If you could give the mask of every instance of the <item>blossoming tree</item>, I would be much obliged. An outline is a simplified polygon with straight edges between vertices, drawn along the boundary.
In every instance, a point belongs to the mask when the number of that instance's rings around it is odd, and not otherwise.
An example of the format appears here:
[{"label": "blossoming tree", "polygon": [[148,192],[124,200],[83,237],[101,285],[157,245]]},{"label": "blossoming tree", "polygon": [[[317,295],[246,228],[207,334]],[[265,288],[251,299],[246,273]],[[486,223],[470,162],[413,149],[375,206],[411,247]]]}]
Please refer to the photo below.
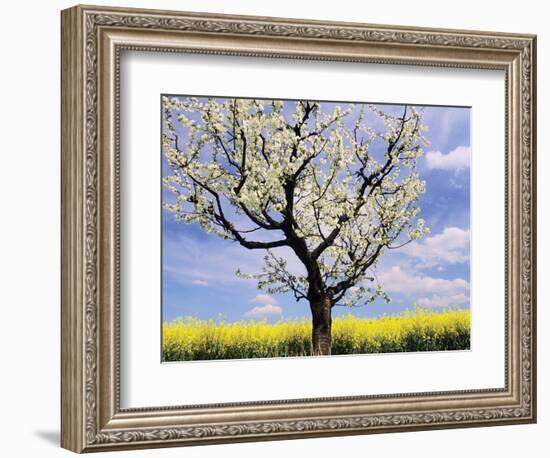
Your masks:
[{"label": "blossoming tree", "polygon": [[[259,288],[271,293],[292,292],[297,300],[308,301],[312,316],[312,348],[314,354],[330,355],[332,310],[337,305],[352,306],[365,305],[380,296],[389,301],[372,270],[384,252],[399,247],[428,233],[423,220],[416,217],[420,210],[416,203],[425,186],[416,169],[417,159],[423,154],[422,113],[413,107],[403,107],[398,114],[385,112],[374,106],[329,104],[327,110],[319,102],[181,97],[163,97],[163,150],[171,171],[163,179],[164,185],[175,194],[173,201],[163,205],[184,223],[198,223],[204,231],[235,242],[250,250],[267,250],[263,270],[253,274],[236,273],[257,280]],[[302,275],[287,268],[287,258],[280,253],[283,247],[293,252],[304,268]]]}]

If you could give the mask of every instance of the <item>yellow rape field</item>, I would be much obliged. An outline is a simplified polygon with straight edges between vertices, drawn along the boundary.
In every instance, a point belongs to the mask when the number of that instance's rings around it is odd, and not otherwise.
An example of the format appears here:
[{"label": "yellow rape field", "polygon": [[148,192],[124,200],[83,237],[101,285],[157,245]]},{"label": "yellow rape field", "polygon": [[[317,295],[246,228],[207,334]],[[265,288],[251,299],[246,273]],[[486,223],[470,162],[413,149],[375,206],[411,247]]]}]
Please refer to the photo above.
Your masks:
[{"label": "yellow rape field", "polygon": [[[163,361],[203,360],[307,356],[311,355],[311,320],[280,321],[273,324],[265,322],[246,321],[230,323],[200,320],[190,317],[163,323]],[[332,355],[370,353],[408,352],[425,351],[462,350],[470,348],[470,310],[454,309],[439,313],[420,309],[400,315],[386,316],[378,318],[360,318],[350,315],[334,318],[332,326]]]}]

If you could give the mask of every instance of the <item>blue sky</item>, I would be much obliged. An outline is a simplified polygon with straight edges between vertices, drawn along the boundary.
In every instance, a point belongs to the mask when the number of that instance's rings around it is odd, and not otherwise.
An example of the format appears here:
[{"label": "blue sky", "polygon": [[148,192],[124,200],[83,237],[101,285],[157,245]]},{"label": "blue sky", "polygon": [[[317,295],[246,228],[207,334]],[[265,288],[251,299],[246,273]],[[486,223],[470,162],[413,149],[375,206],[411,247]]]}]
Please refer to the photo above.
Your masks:
[{"label": "blue sky", "polygon": [[[333,316],[352,313],[357,316],[370,317],[403,312],[416,304],[435,310],[441,310],[449,306],[470,307],[470,109],[461,107],[424,107],[424,124],[429,127],[425,135],[431,144],[424,148],[427,153],[417,162],[421,179],[426,180],[426,192],[420,198],[421,217],[425,219],[432,234],[400,249],[387,252],[382,258],[376,270],[379,281],[392,300],[389,305],[380,299],[364,307],[334,307]],[[202,319],[233,321],[255,319],[280,320],[310,316],[309,305],[304,301],[296,302],[291,293],[270,296],[257,289],[255,281],[236,278],[235,271],[240,268],[244,272],[258,272],[262,264],[263,250],[248,250],[235,243],[206,234],[195,224],[190,225],[175,221],[172,213],[162,209],[162,294],[163,320],[170,321],[178,317],[192,316]],[[403,106],[376,105],[384,111],[403,111]],[[163,199],[169,201],[173,198],[168,191],[163,191]],[[163,156],[163,174],[170,170]],[[289,258],[289,264],[299,261]]]}]

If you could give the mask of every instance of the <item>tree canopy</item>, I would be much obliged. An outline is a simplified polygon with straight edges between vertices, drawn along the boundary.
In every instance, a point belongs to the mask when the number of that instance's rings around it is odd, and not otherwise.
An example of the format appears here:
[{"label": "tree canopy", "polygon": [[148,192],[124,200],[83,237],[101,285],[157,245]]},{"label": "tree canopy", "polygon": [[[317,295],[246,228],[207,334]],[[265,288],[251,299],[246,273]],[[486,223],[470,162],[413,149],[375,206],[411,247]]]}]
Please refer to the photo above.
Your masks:
[{"label": "tree canopy", "polygon": [[[312,302],[316,294],[329,298],[330,306],[339,305],[355,306],[365,304],[380,296],[388,299],[373,270],[383,253],[426,235],[429,231],[419,214],[418,199],[426,188],[415,167],[424,143],[421,109],[409,106],[394,107],[383,111],[379,106],[295,101],[169,96],[162,99],[164,117],[162,147],[171,172],[163,177],[164,186],[174,193],[174,199],[163,205],[179,220],[189,223],[198,223],[203,230],[252,250],[266,249],[265,262],[261,272],[238,274],[256,279],[259,288],[271,293],[292,292],[297,300],[306,299]],[[290,272],[286,258],[277,253],[279,247],[288,247],[305,267],[303,275]]]}]

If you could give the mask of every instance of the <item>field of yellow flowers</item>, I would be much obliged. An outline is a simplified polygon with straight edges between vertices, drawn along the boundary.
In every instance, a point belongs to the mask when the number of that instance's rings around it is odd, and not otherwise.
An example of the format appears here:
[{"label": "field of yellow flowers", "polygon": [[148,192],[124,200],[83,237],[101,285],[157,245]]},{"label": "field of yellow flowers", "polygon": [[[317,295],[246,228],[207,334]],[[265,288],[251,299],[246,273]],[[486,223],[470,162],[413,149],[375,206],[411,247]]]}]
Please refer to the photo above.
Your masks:
[{"label": "field of yellow flowers", "polygon": [[[305,319],[298,321],[281,321],[274,324],[250,321],[230,323],[210,321],[203,321],[190,317],[163,323],[163,361],[234,359],[297,356],[311,356],[311,322]],[[420,309],[400,315],[389,316],[373,319],[358,318],[352,315],[334,318],[332,326],[332,355],[374,353],[457,350],[470,348],[470,310],[455,309],[437,313]]]}]

